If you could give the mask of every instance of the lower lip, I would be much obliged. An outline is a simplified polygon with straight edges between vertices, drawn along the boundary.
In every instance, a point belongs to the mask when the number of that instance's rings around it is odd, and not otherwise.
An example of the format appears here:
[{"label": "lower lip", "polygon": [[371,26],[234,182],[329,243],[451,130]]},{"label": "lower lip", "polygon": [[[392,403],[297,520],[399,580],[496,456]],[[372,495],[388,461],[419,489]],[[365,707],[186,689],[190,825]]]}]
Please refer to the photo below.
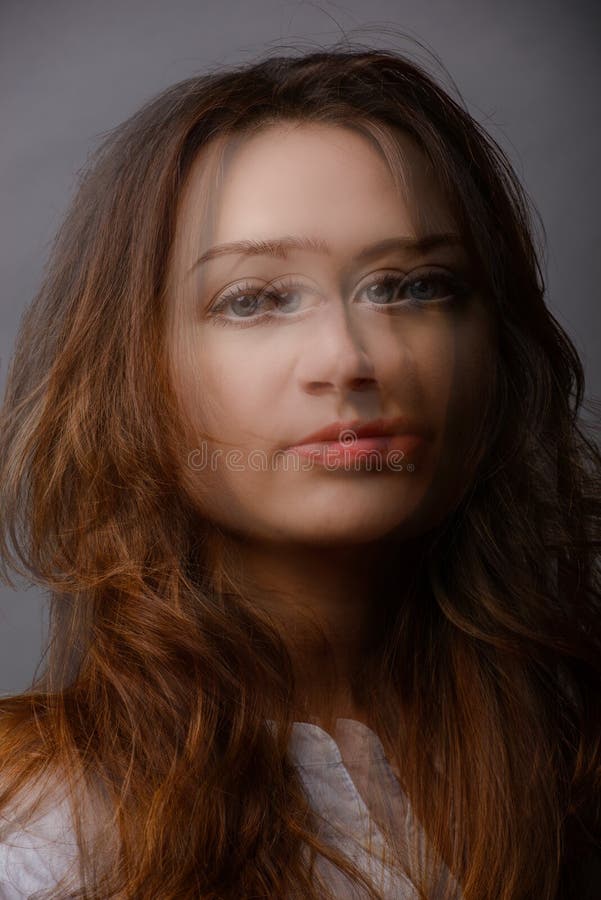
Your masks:
[{"label": "lower lip", "polygon": [[379,455],[384,462],[388,453],[395,453],[395,463],[399,462],[397,453],[402,452],[405,457],[422,448],[425,443],[425,437],[415,434],[405,434],[403,435],[373,436],[357,438],[347,444],[338,441],[309,443],[289,447],[288,451],[313,460],[318,463],[329,465],[337,465],[341,463],[355,463],[362,458],[369,459],[377,459]]}]

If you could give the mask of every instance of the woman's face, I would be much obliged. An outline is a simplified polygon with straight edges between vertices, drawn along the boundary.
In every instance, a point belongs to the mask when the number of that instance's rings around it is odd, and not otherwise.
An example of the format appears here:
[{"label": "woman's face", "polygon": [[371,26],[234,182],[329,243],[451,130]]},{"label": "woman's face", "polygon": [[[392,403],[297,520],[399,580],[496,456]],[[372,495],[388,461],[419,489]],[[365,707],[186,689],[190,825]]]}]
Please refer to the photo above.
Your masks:
[{"label": "woman's face", "polygon": [[[398,189],[381,154],[365,137],[350,129],[335,125],[281,123],[232,144],[209,218],[206,199],[208,171],[202,156],[195,162],[180,207],[171,273],[169,333],[173,380],[190,439],[182,454],[184,483],[200,512],[231,530],[259,540],[311,543],[365,543],[394,533],[412,537],[439,521],[466,489],[464,468],[467,445],[480,422],[494,357],[493,327],[483,298],[470,289],[470,260],[461,244],[452,240],[420,248],[411,243],[432,235],[457,235],[456,227],[424,155],[409,137],[402,137],[405,188]],[[311,433],[333,423],[359,423],[404,419],[410,432],[421,431],[420,441],[397,437],[391,442],[360,443],[353,426],[346,431],[347,448],[374,448],[374,454],[359,456],[351,449],[289,450]],[[306,240],[281,252],[224,252],[202,263],[198,259],[217,244],[282,240],[291,237]]]}]

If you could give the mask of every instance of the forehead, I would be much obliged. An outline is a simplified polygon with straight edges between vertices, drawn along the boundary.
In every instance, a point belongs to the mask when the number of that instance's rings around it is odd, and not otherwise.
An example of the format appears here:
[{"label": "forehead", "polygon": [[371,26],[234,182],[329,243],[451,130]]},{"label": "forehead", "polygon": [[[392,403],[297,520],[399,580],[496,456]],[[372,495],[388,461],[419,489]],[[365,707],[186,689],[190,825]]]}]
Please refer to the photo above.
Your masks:
[{"label": "forehead", "polygon": [[212,244],[238,240],[271,238],[279,234],[299,234],[322,238],[342,254],[355,251],[367,242],[401,234],[413,237],[454,230],[454,221],[427,156],[409,135],[398,131],[384,133],[385,152],[371,136],[343,124],[281,122],[262,127],[258,133],[217,139],[201,151],[191,169],[180,202],[176,242],[180,265],[185,267]]}]

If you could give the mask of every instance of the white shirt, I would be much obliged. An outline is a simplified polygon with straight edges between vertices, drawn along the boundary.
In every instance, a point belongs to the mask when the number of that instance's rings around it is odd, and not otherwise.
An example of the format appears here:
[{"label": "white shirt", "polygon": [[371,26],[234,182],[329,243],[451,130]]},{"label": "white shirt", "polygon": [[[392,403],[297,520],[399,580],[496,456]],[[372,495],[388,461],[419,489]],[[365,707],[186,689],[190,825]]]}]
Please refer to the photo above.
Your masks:
[{"label": "white shirt", "polygon": [[[390,852],[386,863],[386,842],[378,821],[386,824],[405,851],[403,861],[416,871],[425,870],[427,844],[424,833],[386,758],[382,744],[376,734],[364,724],[351,719],[340,718],[336,721],[333,737],[317,725],[294,722],[289,751],[313,807],[320,817],[319,835],[348,855],[369,876],[384,900],[417,900],[418,894],[409,877],[390,863]],[[336,866],[320,856],[317,866],[335,895],[346,900],[363,900],[367,895],[364,889],[351,884]],[[440,871],[431,900],[443,895],[445,884],[453,884],[456,900],[463,896],[445,865],[439,861],[437,867]],[[412,854],[413,841],[417,846],[417,856]]]},{"label": "white shirt", "polygon": [[[381,742],[372,730],[355,720],[337,719],[334,738],[319,726],[303,722],[294,722],[288,756],[296,767],[313,808],[318,814],[320,836],[344,852],[369,875],[384,900],[417,900],[417,892],[407,876],[387,865],[385,843],[382,831],[376,821],[392,821],[396,836],[417,834],[421,854],[425,846],[423,833],[385,757]],[[77,856],[74,832],[70,824],[67,800],[63,798],[41,812],[35,821],[25,823],[0,846],[0,900],[25,900],[37,891],[51,889],[71,866],[75,886]],[[316,866],[329,887],[342,900],[360,900],[367,896],[364,889],[353,886],[329,860],[319,856]],[[451,877],[443,866],[441,884]],[[422,855],[412,863],[419,866]]]}]

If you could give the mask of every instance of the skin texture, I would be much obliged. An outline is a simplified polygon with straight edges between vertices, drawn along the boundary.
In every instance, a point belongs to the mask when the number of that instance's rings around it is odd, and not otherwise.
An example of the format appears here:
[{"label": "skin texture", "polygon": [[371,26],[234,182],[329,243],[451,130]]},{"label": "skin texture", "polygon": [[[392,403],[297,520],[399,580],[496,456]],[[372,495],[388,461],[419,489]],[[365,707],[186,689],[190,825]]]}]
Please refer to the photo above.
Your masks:
[{"label": "skin texture", "polygon": [[[492,378],[494,330],[485,302],[475,291],[453,301],[444,282],[431,281],[408,288],[402,279],[432,270],[470,280],[470,261],[463,247],[444,247],[423,252],[394,249],[358,265],[352,257],[368,246],[388,238],[458,232],[426,158],[408,135],[401,138],[404,157],[403,190],[397,187],[382,155],[364,136],[345,126],[286,122],[232,142],[209,211],[205,199],[210,167],[202,155],[196,160],[183,195],[173,253],[169,334],[174,385],[190,440],[184,452],[183,480],[200,513],[223,526],[242,558],[247,584],[257,586],[257,600],[276,610],[290,629],[295,603],[314,613],[335,644],[342,698],[348,675],[360,657],[373,610],[373,573],[391,536],[406,543],[440,521],[465,490],[470,475],[462,469],[467,444],[483,411],[483,385]],[[430,437],[416,452],[405,456],[403,468],[284,467],[275,463],[275,455],[307,434],[336,420],[368,420],[404,415],[427,430]],[[287,257],[224,255],[200,266],[194,263],[208,247],[233,240],[278,238],[286,235],[307,236],[328,242],[331,255],[295,249]],[[231,285],[255,292],[267,282],[289,276],[302,286],[272,285],[286,296],[290,311],[264,300],[273,318],[257,322],[244,316],[244,303],[231,301],[217,321],[213,306]],[[376,281],[387,273],[400,279],[392,288],[378,288]],[[304,673],[311,669],[311,642],[303,649]],[[224,455],[232,447],[240,451],[233,464]],[[410,306],[408,300],[418,297],[431,305]],[[340,709],[361,714],[341,701]],[[260,451],[249,466],[249,451]]]}]

